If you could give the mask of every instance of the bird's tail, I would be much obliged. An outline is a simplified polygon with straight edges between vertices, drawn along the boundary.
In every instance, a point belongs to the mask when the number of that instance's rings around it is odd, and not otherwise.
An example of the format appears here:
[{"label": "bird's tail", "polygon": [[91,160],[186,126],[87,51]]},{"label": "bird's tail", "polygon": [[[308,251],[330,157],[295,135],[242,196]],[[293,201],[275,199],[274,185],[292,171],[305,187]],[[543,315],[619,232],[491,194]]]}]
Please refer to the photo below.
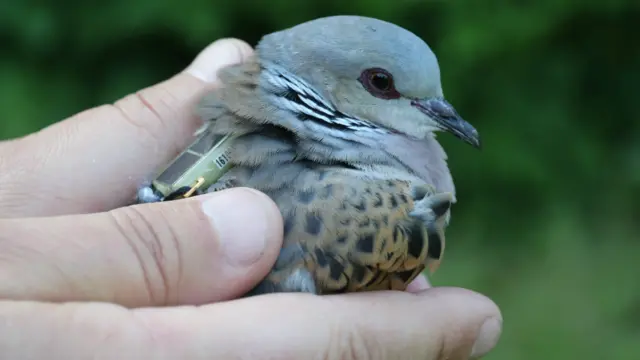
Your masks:
[{"label": "bird's tail", "polygon": [[445,229],[449,222],[451,205],[456,202],[453,193],[447,192],[445,193],[438,193],[431,195],[427,195],[416,203],[414,211],[412,215],[421,219],[426,229],[428,240],[428,249],[426,261],[426,265],[431,273],[435,272],[439,267],[443,257],[445,248]]}]

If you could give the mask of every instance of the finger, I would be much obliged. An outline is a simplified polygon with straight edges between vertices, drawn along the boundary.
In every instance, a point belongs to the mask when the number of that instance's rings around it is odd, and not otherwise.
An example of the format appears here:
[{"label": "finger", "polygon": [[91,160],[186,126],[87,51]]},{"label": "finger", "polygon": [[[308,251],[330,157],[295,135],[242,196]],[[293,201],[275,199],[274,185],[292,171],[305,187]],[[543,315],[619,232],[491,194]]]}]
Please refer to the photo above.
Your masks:
[{"label": "finger", "polygon": [[424,274],[420,274],[420,275],[410,283],[407,287],[406,291],[413,293],[420,292],[427,289],[431,287],[431,286],[427,278]]},{"label": "finger", "polygon": [[[396,292],[359,293],[346,296],[306,297],[284,294],[245,299],[235,302],[239,304],[236,309],[229,303],[211,308],[219,323],[232,324],[219,331],[212,328],[210,338],[223,337],[230,349],[238,348],[245,349],[239,356],[231,350],[212,354],[223,358],[234,356],[250,358],[251,353],[277,355],[278,349],[288,348],[291,359],[310,358],[337,359],[399,359],[459,360],[483,356],[495,346],[501,332],[502,318],[497,305],[484,296],[468,290],[456,288],[432,288],[417,294]],[[251,325],[249,321],[233,320],[234,314],[241,314],[261,325],[251,332],[243,327]],[[270,331],[266,334],[256,329],[269,327]],[[206,323],[199,323],[203,330],[208,328]]]},{"label": "finger", "polygon": [[266,195],[250,189],[238,188],[184,200],[133,206],[104,213],[23,219],[0,219],[0,285],[0,298],[9,299],[53,301],[108,301],[131,307],[183,304],[200,304],[235,298],[247,292],[267,274],[278,256],[282,239],[282,219],[277,207]]},{"label": "finger", "polygon": [[76,304],[58,305],[38,303],[0,302],[0,352],[8,358],[82,359],[87,358],[116,359],[129,358],[150,359],[282,359],[403,359],[450,360],[467,359],[470,353],[475,357],[483,355],[494,346],[501,332],[501,315],[495,304],[483,296],[463,289],[435,288],[419,295],[403,293],[374,293],[352,296],[321,297],[286,294],[263,296],[199,307],[127,310],[108,304]]},{"label": "finger", "polygon": [[0,167],[0,217],[46,216],[66,214],[105,211],[130,203],[134,198],[136,188],[174,157],[192,141],[194,132],[202,121],[193,115],[193,107],[203,93],[217,85],[216,72],[224,66],[242,61],[253,51],[246,43],[233,39],[223,39],[215,42],[203,51],[187,70],[166,81],[127,96],[111,105],[105,105],[85,111],[24,138],[2,144]]}]

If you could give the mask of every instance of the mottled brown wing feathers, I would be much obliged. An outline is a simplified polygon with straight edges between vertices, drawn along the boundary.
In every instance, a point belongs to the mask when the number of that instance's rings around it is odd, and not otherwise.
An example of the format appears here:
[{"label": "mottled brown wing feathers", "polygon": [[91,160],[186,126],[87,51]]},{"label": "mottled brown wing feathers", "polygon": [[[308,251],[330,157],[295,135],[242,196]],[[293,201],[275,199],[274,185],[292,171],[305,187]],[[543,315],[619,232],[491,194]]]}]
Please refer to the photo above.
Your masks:
[{"label": "mottled brown wing feathers", "polygon": [[413,187],[409,182],[397,180],[368,180],[351,178],[337,171],[319,171],[316,181],[307,181],[305,187],[292,191],[292,196],[280,196],[278,201],[289,201],[284,217],[285,227],[284,231],[285,241],[280,261],[266,280],[280,284],[296,269],[305,269],[312,274],[318,293],[348,292],[381,289],[402,289],[424,269],[429,249],[429,225],[409,214],[416,209],[413,202],[431,194],[431,187]]}]

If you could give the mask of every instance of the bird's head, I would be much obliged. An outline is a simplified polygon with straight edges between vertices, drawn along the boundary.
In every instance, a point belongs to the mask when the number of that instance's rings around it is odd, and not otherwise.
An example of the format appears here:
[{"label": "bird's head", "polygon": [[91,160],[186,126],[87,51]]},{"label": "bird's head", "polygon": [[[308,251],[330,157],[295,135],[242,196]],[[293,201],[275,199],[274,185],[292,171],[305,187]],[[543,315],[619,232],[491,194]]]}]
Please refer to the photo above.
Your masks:
[{"label": "bird's head", "polygon": [[[399,133],[414,139],[422,139],[435,131],[446,131],[475,147],[480,148],[480,139],[477,130],[460,116],[451,104],[444,98],[441,82],[439,65],[436,56],[427,44],[413,33],[399,26],[377,19],[355,16],[333,16],[310,21],[263,37],[257,47],[257,54],[263,62],[279,66],[309,84],[341,114],[363,120],[376,127],[392,133]],[[357,130],[357,123],[352,128]]]}]

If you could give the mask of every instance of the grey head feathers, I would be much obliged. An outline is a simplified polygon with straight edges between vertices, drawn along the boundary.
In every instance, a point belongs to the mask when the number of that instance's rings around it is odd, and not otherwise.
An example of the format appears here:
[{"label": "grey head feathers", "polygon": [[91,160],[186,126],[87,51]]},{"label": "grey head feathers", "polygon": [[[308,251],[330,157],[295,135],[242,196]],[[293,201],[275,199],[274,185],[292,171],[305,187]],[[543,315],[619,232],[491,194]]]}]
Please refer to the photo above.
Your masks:
[{"label": "grey head feathers", "polygon": [[[309,21],[281,31],[264,36],[256,48],[261,59],[281,66],[313,84],[325,80],[344,80],[351,81],[357,79],[363,70],[374,67],[383,68],[393,74],[399,91],[409,97],[422,98],[442,95],[439,66],[435,54],[424,41],[411,32],[394,24],[377,19],[357,16],[332,16]],[[326,91],[325,96],[332,97],[331,91]],[[327,81],[324,85],[332,85]]]},{"label": "grey head feathers", "polygon": [[257,46],[255,57],[246,63],[223,69],[219,74],[221,81],[228,85],[204,98],[198,111],[204,119],[216,119],[209,131],[222,134],[231,132],[247,134],[238,144],[239,151],[236,158],[254,166],[264,160],[271,166],[285,165],[294,161],[308,161],[325,165],[342,163],[371,172],[389,172],[403,170],[432,184],[440,191],[454,192],[453,182],[446,163],[446,155],[434,136],[433,131],[449,131],[468,142],[477,138],[477,132],[459,117],[443,97],[439,67],[436,57],[427,44],[411,32],[393,24],[376,19],[354,16],[334,16],[310,21],[263,37]]},{"label": "grey head feathers", "polygon": [[[306,22],[285,30],[265,35],[255,49],[262,62],[278,65],[308,82],[326,99],[332,102],[340,110],[354,117],[363,118],[380,126],[400,132],[412,137],[422,138],[435,127],[418,109],[410,106],[411,99],[421,99],[443,97],[437,57],[426,43],[410,31],[391,23],[376,19],[356,16],[333,16]],[[395,88],[403,97],[388,99],[373,96],[358,80],[366,69],[382,69],[392,75]]]}]

